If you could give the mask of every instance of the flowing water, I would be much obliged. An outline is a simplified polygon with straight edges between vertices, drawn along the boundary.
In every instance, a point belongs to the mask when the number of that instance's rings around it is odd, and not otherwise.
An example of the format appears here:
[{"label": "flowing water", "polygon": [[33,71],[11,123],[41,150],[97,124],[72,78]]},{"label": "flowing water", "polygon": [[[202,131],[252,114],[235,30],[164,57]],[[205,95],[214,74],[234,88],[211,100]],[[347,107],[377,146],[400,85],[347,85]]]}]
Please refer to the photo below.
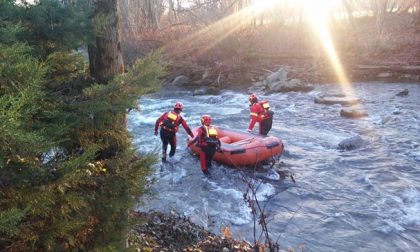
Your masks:
[{"label": "flowing water", "polygon": [[[269,169],[255,174],[215,163],[212,168],[212,176],[208,178],[202,174],[198,159],[189,152],[185,144],[187,135],[181,126],[178,135],[178,148],[175,156],[166,165],[156,164],[152,177],[155,181],[151,188],[154,194],[144,199],[145,205],[139,209],[175,212],[187,216],[196,223],[218,234],[222,226],[229,226],[233,237],[253,241],[253,217],[242,197],[248,186],[243,182],[244,175],[258,184],[257,196],[268,215],[268,226],[272,239],[277,240],[283,249],[292,247],[298,250],[302,243],[307,251],[420,251],[420,84],[411,84],[358,83],[353,85],[354,91],[370,116],[360,119],[347,119],[340,116],[341,105],[314,104],[314,97],[322,94],[340,92],[340,87],[332,85],[318,85],[311,93],[280,93],[260,97],[268,100],[275,113],[273,127],[269,134],[282,138],[286,148],[280,159],[282,167],[291,170],[295,175],[296,184],[289,179],[281,179],[275,171]],[[225,91],[216,96],[194,96],[188,91],[159,92],[140,98],[141,111],[131,111],[129,115],[129,129],[134,137],[134,143],[141,152],[160,151],[160,139],[153,134],[155,120],[164,112],[171,109],[176,100],[184,103],[183,115],[191,128],[199,126],[200,114],[210,114],[215,125],[246,130],[249,120],[247,93],[236,91]],[[338,148],[340,141],[359,135],[363,140],[363,144],[354,150],[343,151]],[[409,96],[400,97],[395,94],[405,89],[409,90]]]}]

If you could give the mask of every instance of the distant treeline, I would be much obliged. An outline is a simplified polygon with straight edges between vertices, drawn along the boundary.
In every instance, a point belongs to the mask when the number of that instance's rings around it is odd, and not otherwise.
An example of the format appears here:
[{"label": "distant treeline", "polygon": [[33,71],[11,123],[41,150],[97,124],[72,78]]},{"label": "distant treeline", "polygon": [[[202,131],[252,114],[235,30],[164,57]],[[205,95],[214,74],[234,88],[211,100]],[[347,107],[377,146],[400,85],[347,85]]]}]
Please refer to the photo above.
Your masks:
[{"label": "distant treeline", "polygon": [[343,58],[358,56],[356,60],[367,61],[375,58],[378,62],[399,61],[415,64],[420,38],[420,2],[416,0],[357,0],[323,1],[269,0],[146,0],[138,1],[120,0],[125,54],[128,63],[132,62],[138,55],[142,55],[155,48],[165,47],[167,55],[178,64],[193,64],[204,67],[215,67],[215,61],[225,65],[240,64],[249,64],[248,57],[257,57],[278,56],[295,58],[310,57],[316,60],[325,56],[322,50],[322,43],[314,32],[313,21],[308,13],[324,18],[327,14],[329,29],[336,49]]}]

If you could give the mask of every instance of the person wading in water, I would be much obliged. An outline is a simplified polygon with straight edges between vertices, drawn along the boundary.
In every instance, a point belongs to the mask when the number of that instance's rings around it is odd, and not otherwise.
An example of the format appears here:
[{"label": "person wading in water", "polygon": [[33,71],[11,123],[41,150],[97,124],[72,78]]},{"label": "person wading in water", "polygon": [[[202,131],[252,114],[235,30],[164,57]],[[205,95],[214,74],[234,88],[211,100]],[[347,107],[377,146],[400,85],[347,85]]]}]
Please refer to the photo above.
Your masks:
[{"label": "person wading in water", "polygon": [[207,175],[210,175],[209,169],[212,165],[211,163],[214,156],[216,150],[220,149],[221,143],[218,138],[218,134],[216,129],[211,125],[211,117],[208,115],[202,115],[201,120],[202,125],[197,131],[196,138],[189,142],[188,147],[192,144],[197,142],[197,145],[201,148],[200,157],[200,163],[202,172]]},{"label": "person wading in water", "polygon": [[251,132],[253,129],[257,121],[259,124],[259,134],[263,135],[267,135],[270,130],[271,130],[272,126],[273,116],[274,112],[270,110],[270,106],[268,102],[268,101],[265,100],[258,102],[258,98],[255,94],[251,94],[249,97],[250,107],[250,116],[251,118],[248,129],[248,132]]},{"label": "person wading in water", "polygon": [[180,114],[183,109],[183,105],[181,102],[177,102],[174,106],[173,111],[166,112],[159,117],[156,121],[154,131],[154,133],[157,137],[158,131],[159,126],[160,128],[160,136],[162,143],[162,162],[166,162],[167,149],[168,143],[171,147],[169,154],[169,158],[175,155],[176,148],[177,144],[176,134],[180,125],[182,125],[186,132],[193,138],[194,136],[191,130],[188,126],[187,123]]}]

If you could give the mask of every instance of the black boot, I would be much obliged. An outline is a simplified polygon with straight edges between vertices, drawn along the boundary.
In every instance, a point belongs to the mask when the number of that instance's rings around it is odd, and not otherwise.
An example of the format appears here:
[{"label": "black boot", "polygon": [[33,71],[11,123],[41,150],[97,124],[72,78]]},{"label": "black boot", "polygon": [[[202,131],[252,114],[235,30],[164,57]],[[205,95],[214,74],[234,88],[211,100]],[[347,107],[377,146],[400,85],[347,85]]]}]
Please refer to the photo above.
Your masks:
[{"label": "black boot", "polygon": [[211,175],[208,169],[204,170],[201,171],[207,176],[210,176]]}]

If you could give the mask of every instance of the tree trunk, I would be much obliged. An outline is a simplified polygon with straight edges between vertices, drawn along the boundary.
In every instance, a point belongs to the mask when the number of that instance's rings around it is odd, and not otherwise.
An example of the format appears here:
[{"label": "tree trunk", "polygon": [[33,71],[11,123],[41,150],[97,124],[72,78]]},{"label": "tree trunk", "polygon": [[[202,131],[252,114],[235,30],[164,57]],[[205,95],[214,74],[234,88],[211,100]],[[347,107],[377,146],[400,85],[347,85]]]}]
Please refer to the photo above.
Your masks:
[{"label": "tree trunk", "polygon": [[157,0],[146,0],[145,3],[146,6],[145,7],[147,15],[147,19],[150,26],[151,27],[154,29],[158,29],[160,28],[159,15],[158,10],[158,6],[159,4]]},{"label": "tree trunk", "polygon": [[117,0],[97,0],[95,3],[93,15],[93,21],[95,25],[94,44],[89,44],[88,46],[90,69],[90,73],[97,81],[102,83],[108,81],[116,74],[124,72],[124,66],[122,52],[120,42],[119,26],[118,5]]}]

